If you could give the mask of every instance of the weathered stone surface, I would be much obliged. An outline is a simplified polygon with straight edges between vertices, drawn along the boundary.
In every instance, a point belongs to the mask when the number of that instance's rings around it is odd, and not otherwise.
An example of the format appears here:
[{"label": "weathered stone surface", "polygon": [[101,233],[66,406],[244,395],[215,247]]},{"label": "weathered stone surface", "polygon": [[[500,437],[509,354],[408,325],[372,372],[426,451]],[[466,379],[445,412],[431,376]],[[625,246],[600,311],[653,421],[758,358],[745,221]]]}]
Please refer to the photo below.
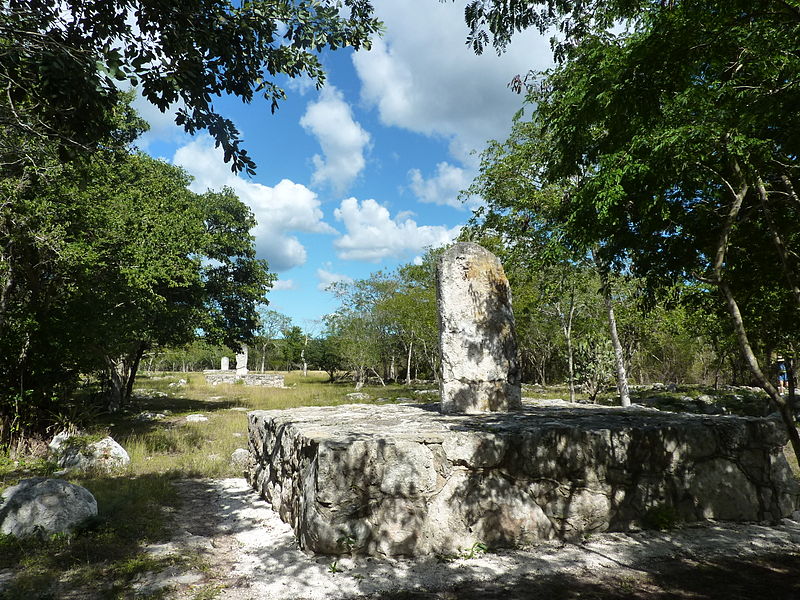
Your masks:
[{"label": "weathered stone surface", "polygon": [[234,371],[204,371],[205,378],[207,383],[212,385],[225,384],[235,384],[239,382],[249,386],[257,386],[281,388],[285,388],[285,382],[284,375],[268,373],[247,373],[243,375],[239,375]]},{"label": "weathered stone surface", "polygon": [[59,479],[37,478],[23,480],[18,484],[7,489],[3,492],[0,504],[0,533],[24,537],[70,532],[78,525],[97,514],[97,503],[92,494],[84,488]]},{"label": "weathered stone surface", "polygon": [[242,345],[241,352],[236,354],[236,375],[240,377],[247,375],[248,371],[247,362],[248,364],[248,348],[246,345]]},{"label": "weathered stone surface", "polygon": [[109,471],[121,468],[130,463],[130,457],[124,448],[109,436],[95,442],[87,444],[81,441],[81,437],[65,432],[61,432],[55,436],[48,445],[57,463],[61,468],[69,470],[80,470],[97,469]]},{"label": "weathered stone surface", "polygon": [[200,414],[190,414],[185,417],[185,421],[191,423],[195,423],[206,422],[210,419],[204,415]]},{"label": "weathered stone surface", "polygon": [[231,455],[230,460],[231,466],[237,469],[244,469],[248,468],[250,458],[250,454],[248,450],[243,448],[236,448]]},{"label": "weathered stone surface", "polygon": [[476,413],[516,409],[521,405],[520,375],[509,284],[498,258],[476,243],[456,243],[443,254],[437,266],[437,295],[442,363],[442,399],[441,408],[443,413]]},{"label": "weathered stone surface", "polygon": [[454,552],[478,542],[511,546],[552,538],[576,538],[596,531],[624,531],[640,528],[649,510],[667,507],[685,522],[709,519],[747,521],[776,521],[796,510],[800,492],[781,450],[787,441],[780,422],[771,419],[677,414],[642,408],[625,409],[578,406],[537,406],[526,403],[519,411],[466,416],[441,414],[434,405],[350,405],[248,413],[251,461],[247,479],[294,530],[303,549],[330,554],[344,553],[342,538],[353,538],[355,551],[367,554],[406,555]]},{"label": "weathered stone surface", "polygon": [[221,363],[220,370],[226,371],[230,369],[230,365],[229,358],[228,356],[224,356],[222,357],[221,358]]}]

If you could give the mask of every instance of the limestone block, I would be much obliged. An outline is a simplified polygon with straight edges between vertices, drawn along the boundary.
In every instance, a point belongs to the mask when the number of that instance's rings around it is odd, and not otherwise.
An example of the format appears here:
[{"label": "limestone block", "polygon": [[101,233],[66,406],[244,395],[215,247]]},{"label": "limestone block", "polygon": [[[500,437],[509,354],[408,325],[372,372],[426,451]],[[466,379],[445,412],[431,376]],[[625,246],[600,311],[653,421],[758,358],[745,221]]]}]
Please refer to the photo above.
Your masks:
[{"label": "limestone block", "polygon": [[236,354],[236,376],[241,377],[248,373],[248,347],[245,345],[241,345],[241,352]]},{"label": "limestone block", "polygon": [[0,504],[0,533],[23,537],[68,533],[87,519],[97,515],[98,510],[96,501],[92,494],[84,488],[59,479],[37,477],[23,480],[3,492]]},{"label": "limestone block", "polygon": [[124,448],[109,436],[95,442],[87,444],[75,442],[80,437],[63,432],[54,437],[48,445],[60,467],[67,470],[79,470],[98,469],[108,471],[122,468],[130,463],[130,457]]},{"label": "limestone block", "polygon": [[248,414],[251,460],[247,476],[252,485],[294,529],[301,547],[310,552],[337,554],[351,551],[376,555],[453,554],[480,541],[493,547],[518,545],[558,537],[572,540],[596,531],[624,531],[641,527],[651,509],[671,508],[683,521],[716,520],[777,521],[795,512],[800,493],[781,450],[787,439],[776,422],[766,419],[664,413],[647,409],[579,406],[525,406],[514,412],[473,415],[444,415],[425,405],[359,405],[312,407],[280,411],[255,411]]},{"label": "limestone block", "polygon": [[248,450],[241,448],[237,448],[231,455],[230,460],[231,466],[237,469],[241,469],[242,470],[248,468],[249,463],[250,459],[250,454]]},{"label": "limestone block", "polygon": [[443,413],[476,413],[517,409],[521,403],[520,373],[509,284],[498,258],[477,244],[471,243],[456,243],[443,254],[437,266],[437,295],[442,363],[442,400],[441,409]]}]

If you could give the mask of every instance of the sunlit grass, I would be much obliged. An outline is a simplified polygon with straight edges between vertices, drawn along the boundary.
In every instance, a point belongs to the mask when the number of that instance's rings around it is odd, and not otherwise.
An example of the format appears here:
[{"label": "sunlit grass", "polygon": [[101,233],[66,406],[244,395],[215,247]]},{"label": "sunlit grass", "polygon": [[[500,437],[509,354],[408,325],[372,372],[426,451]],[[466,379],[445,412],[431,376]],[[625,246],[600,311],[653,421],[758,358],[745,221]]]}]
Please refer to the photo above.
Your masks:
[{"label": "sunlit grass", "polygon": [[[285,388],[222,384],[208,385],[202,373],[169,373],[146,375],[138,379],[135,393],[137,400],[136,411],[124,418],[116,418],[108,425],[114,438],[124,446],[132,459],[127,471],[132,476],[165,473],[182,473],[188,476],[203,477],[242,476],[237,467],[231,465],[230,456],[238,448],[247,448],[247,412],[251,410],[273,410],[307,406],[321,406],[368,402],[423,401],[433,400],[430,396],[414,397],[414,390],[398,384],[367,386],[360,390],[368,399],[347,397],[355,391],[352,383],[329,383],[327,373],[310,371],[305,377],[300,371],[285,373]],[[141,422],[134,419],[138,411],[167,414],[164,420]],[[190,414],[203,414],[209,421],[197,423],[186,422],[185,417]],[[175,385],[182,379],[187,383]]]}]

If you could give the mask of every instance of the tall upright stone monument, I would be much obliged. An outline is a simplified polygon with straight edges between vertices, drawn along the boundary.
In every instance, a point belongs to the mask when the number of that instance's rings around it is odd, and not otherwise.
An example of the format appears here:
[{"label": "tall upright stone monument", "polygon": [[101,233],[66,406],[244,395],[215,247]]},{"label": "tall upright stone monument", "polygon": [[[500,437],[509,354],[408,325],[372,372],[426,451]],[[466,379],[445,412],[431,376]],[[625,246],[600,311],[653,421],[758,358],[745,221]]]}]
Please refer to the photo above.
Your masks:
[{"label": "tall upright stone monument", "polygon": [[242,343],[241,352],[236,354],[236,373],[237,377],[238,377],[248,374],[247,362],[248,364],[248,347]]},{"label": "tall upright stone monument", "polygon": [[437,295],[442,363],[441,407],[442,413],[465,414],[513,410],[521,407],[520,372],[509,284],[499,259],[480,245],[468,241],[455,244],[442,255],[437,266]]},{"label": "tall upright stone monument", "polygon": [[224,371],[226,371],[230,369],[229,361],[229,357],[225,356],[221,357],[221,365],[220,369]]}]

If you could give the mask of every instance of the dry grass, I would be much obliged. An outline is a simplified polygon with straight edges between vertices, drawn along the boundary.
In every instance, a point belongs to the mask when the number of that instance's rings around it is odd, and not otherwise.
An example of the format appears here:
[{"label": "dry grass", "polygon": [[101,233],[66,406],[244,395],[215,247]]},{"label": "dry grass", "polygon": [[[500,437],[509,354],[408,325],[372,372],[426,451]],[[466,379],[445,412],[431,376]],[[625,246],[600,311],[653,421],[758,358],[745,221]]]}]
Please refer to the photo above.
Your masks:
[{"label": "dry grass", "polygon": [[[247,412],[251,410],[269,410],[308,406],[336,405],[360,401],[346,397],[354,391],[352,384],[327,383],[327,374],[320,372],[310,372],[305,378],[300,371],[285,374],[286,385],[284,389],[253,386],[219,384],[215,386],[207,384],[202,373],[177,373],[143,376],[138,379],[136,391],[137,402],[133,414],[106,424],[113,437],[126,448],[131,457],[128,473],[132,476],[169,473],[200,477],[239,476],[239,472],[230,465],[230,457],[234,450],[247,447]],[[388,401],[407,400],[412,397],[413,391],[401,385],[364,387],[371,401]],[[160,421],[136,422],[135,413],[144,412],[169,413]],[[208,418],[206,422],[188,423],[184,418],[190,414],[201,414]],[[185,385],[175,386],[181,379],[187,380]]]}]

